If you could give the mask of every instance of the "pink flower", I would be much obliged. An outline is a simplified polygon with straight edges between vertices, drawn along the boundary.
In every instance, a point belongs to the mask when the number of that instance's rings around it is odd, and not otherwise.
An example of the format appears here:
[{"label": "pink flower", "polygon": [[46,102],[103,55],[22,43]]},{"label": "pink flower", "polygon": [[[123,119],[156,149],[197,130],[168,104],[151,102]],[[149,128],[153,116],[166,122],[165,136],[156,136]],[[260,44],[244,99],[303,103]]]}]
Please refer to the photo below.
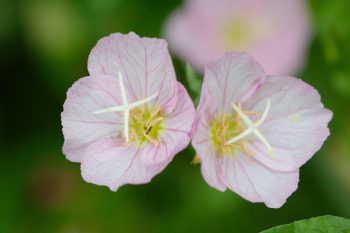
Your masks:
[{"label": "pink flower", "polygon": [[201,163],[201,171],[204,178],[209,185],[221,191],[228,188],[242,197],[252,202],[264,202],[268,207],[277,208],[283,205],[288,197],[297,189],[299,177],[299,168],[318,151],[329,134],[327,125],[332,116],[331,112],[323,107],[318,92],[313,88],[299,79],[291,77],[271,76],[266,77],[262,68],[253,58],[243,53],[231,53],[226,54],[222,59],[207,66],[205,73],[200,102],[197,111],[196,127],[192,142]]},{"label": "pink flower", "polygon": [[125,35],[115,33],[100,40],[90,54],[88,63],[89,77],[80,78],[68,91],[62,115],[63,132],[65,141],[63,148],[64,153],[69,160],[81,163],[82,176],[87,182],[107,186],[115,192],[122,184],[137,184],[146,183],[163,170],[176,154],[189,144],[191,131],[195,113],[192,102],[183,86],[177,81],[165,40],[160,39],[142,38],[133,33]]},{"label": "pink flower", "polygon": [[176,54],[193,65],[197,70],[202,71],[207,63],[214,61],[222,57],[225,51],[236,51],[247,52],[253,56],[260,63],[261,63],[268,74],[289,74],[294,73],[300,69],[304,62],[305,53],[310,39],[311,32],[309,15],[303,0],[187,0],[185,6],[174,12],[167,22],[165,29],[165,34],[170,46]]}]

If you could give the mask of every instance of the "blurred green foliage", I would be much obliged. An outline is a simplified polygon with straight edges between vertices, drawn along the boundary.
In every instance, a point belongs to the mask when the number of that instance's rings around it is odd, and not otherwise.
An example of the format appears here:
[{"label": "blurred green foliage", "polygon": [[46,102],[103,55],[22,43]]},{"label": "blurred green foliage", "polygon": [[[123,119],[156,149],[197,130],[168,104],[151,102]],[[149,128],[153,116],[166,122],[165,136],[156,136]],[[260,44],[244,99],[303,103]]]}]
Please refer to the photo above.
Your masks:
[{"label": "blurred green foliage", "polygon": [[[350,218],[350,107],[350,28],[348,16],[350,2],[346,0],[322,1],[310,0],[310,8],[314,22],[314,38],[309,50],[309,58],[304,70],[298,76],[318,89],[326,106],[334,112],[334,118],[331,123],[331,136],[324,146],[307,165],[302,167],[299,188],[280,210],[268,209],[262,204],[251,204],[229,191],[222,193],[210,188],[200,176],[199,166],[189,165],[195,153],[190,147],[178,155],[165,171],[153,179],[150,184],[135,186],[127,185],[115,193],[106,188],[85,183],[81,178],[79,165],[67,161],[61,151],[63,140],[61,131],[60,116],[67,89],[78,79],[88,74],[86,66],[88,54],[98,39],[113,32],[124,32],[135,31],[139,36],[160,37],[164,19],[181,1],[137,0],[106,0],[102,1],[88,0],[73,1],[65,0],[0,0],[0,52],[2,71],[0,117],[0,181],[2,185],[0,193],[0,233],[48,233],[169,232],[257,232],[277,225],[315,216],[331,214]],[[186,78],[186,64],[174,58],[175,67],[179,80],[191,90],[194,81]]]},{"label": "blurred green foliage", "polygon": [[199,73],[198,75],[189,64],[186,64],[185,71],[185,81],[188,88],[189,93],[195,105],[197,105],[199,101],[200,95],[201,87],[203,80]]}]

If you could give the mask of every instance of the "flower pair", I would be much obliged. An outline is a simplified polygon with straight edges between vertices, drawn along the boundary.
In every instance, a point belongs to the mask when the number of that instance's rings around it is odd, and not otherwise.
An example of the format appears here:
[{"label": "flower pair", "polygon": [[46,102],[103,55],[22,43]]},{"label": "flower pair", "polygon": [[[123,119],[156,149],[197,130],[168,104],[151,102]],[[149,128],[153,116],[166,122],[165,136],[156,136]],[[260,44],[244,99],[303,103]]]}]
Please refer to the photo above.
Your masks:
[{"label": "flower pair", "polygon": [[100,40],[89,56],[88,67],[90,75],[77,81],[68,92],[62,115],[63,132],[65,140],[63,151],[69,160],[81,163],[82,176],[86,181],[100,185],[105,185],[115,192],[122,184],[137,184],[146,183],[163,170],[176,154],[187,146],[191,139],[201,165],[201,171],[208,184],[217,189],[223,191],[228,188],[251,202],[263,202],[270,207],[280,207],[289,195],[296,190],[298,181],[298,170],[321,146],[329,133],[327,126],[332,114],[322,106],[318,92],[300,80],[289,77],[265,77],[265,73],[258,63],[247,54],[230,52],[220,59],[206,67],[200,102],[196,111],[184,87],[177,81],[165,40],[160,39],[140,38],[132,32],[127,35],[116,33]]}]

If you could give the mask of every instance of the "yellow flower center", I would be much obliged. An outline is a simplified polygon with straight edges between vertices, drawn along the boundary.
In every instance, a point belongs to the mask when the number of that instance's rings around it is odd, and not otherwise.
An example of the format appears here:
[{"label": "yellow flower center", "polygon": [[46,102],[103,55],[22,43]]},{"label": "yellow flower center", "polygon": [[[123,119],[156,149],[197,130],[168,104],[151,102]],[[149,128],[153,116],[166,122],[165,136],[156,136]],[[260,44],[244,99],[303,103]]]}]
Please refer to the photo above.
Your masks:
[{"label": "yellow flower center", "polygon": [[233,154],[235,150],[240,150],[244,152],[248,155],[250,155],[250,153],[246,147],[245,140],[241,140],[231,144],[225,144],[228,140],[237,136],[243,132],[244,130],[240,117],[236,112],[231,114],[222,114],[221,116],[210,123],[210,133],[211,139],[216,150],[219,155],[226,155]]},{"label": "yellow flower center", "polygon": [[245,51],[267,39],[271,36],[272,32],[267,19],[262,18],[257,21],[255,20],[247,19],[247,17],[241,16],[235,16],[235,17],[223,24],[221,35],[222,45],[225,50]]},{"label": "yellow flower center", "polygon": [[[253,135],[263,144],[265,145],[268,150],[269,155],[272,157],[273,155],[273,151],[271,145],[259,129],[266,119],[271,105],[270,99],[267,99],[266,107],[260,118],[254,123],[247,115],[260,115],[259,113],[253,112],[243,111],[240,104],[237,105],[232,103],[232,106],[235,112],[232,113],[232,115],[227,116],[223,114],[217,119],[210,124],[211,138],[215,147],[220,155],[231,154],[236,149],[240,150],[250,157],[251,155],[245,144],[245,143],[250,136]],[[245,129],[242,128],[241,123],[241,119],[245,125]]]},{"label": "yellow flower center", "polygon": [[130,137],[129,142],[133,142],[139,145],[144,144],[142,143],[148,142],[157,145],[160,141],[160,134],[163,129],[164,114],[162,112],[160,107],[155,107],[151,108],[144,105],[135,108],[130,111],[130,121],[129,125],[130,131]]},{"label": "yellow flower center", "polygon": [[224,48],[231,49],[233,48],[237,50],[243,50],[249,46],[249,45],[252,41],[254,37],[254,32],[252,31],[252,27],[246,21],[242,20],[233,20],[229,22],[223,27],[222,39],[223,39]]}]

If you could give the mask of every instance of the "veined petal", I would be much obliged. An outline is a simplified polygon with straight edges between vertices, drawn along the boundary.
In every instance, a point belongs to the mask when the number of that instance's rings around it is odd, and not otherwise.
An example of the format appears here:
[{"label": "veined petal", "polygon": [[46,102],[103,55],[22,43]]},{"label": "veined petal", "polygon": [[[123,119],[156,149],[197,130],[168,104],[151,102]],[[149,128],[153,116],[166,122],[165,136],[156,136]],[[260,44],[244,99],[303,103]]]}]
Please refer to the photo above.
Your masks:
[{"label": "veined petal", "polygon": [[87,147],[91,144],[90,142],[84,143],[86,142],[82,142],[79,140],[65,140],[64,142],[62,151],[66,156],[66,158],[73,162],[81,162],[83,156]]},{"label": "veined petal", "polygon": [[221,168],[222,166],[220,158],[218,158],[213,148],[208,145],[203,145],[201,148],[203,152],[199,152],[201,150],[198,150],[198,156],[199,156],[201,164],[201,172],[206,182],[212,187],[222,192],[226,190],[226,186],[221,178]]},{"label": "veined petal", "polygon": [[208,112],[208,106],[214,106],[207,103],[205,105],[203,104],[201,109],[197,109],[196,119],[192,141],[192,146],[194,147],[201,164],[201,172],[205,180],[211,187],[215,188],[220,191],[225,191],[226,187],[223,183],[220,177],[220,172],[221,162],[218,158],[218,155],[211,140],[211,136],[209,130],[209,123],[210,117]]},{"label": "veined petal", "polygon": [[211,107],[217,114],[232,112],[232,103],[238,103],[248,99],[265,80],[265,75],[263,70],[259,64],[254,59],[248,55],[243,53],[239,53],[229,52],[221,59],[208,65],[205,71],[204,81],[202,87],[201,100],[199,104],[199,108],[207,99],[211,99],[212,106]]},{"label": "veined petal", "polygon": [[249,158],[243,154],[234,154],[236,155],[222,157],[222,178],[225,185],[233,191],[240,195],[242,197],[252,202],[264,202],[269,208],[279,208],[285,203],[287,198],[297,189],[299,178],[299,170],[288,172],[279,172],[272,170],[255,160]]},{"label": "veined petal", "polygon": [[167,163],[154,166],[145,165],[140,160],[140,148],[133,145],[125,145],[124,140],[112,139],[105,139],[107,140],[102,140],[93,144],[87,149],[81,165],[82,177],[88,182],[100,185],[108,186],[112,191],[116,191],[121,186],[125,184],[140,184],[149,182],[154,176],[164,169]]},{"label": "veined petal", "polygon": [[92,75],[106,74],[117,78],[120,71],[124,79],[124,83],[126,88],[128,102],[134,102],[145,98],[155,93],[159,93],[156,98],[149,102],[153,105],[161,105],[164,111],[170,112],[176,103],[176,93],[177,87],[176,82],[176,78],[172,63],[167,47],[167,43],[163,39],[141,38],[134,33],[130,33],[126,35],[115,33],[99,40],[97,44],[90,53],[88,64],[89,73]]},{"label": "veined petal", "polygon": [[124,140],[112,139],[108,139],[99,141],[93,144],[88,148],[82,161],[81,166],[82,175],[85,181],[100,185],[104,185],[108,186],[111,190],[116,191],[120,185],[120,178],[126,173],[128,169],[132,164],[137,155],[138,151],[137,147],[131,145],[126,147]]},{"label": "veined petal", "polygon": [[142,158],[143,162],[150,164],[154,164],[163,163],[166,161],[171,161],[174,155],[186,147],[189,143],[193,124],[195,116],[195,111],[193,103],[185,89],[182,84],[178,83],[177,103],[173,111],[165,116],[164,119],[163,131],[160,136],[160,141],[159,145],[148,144],[145,148]]},{"label": "veined petal", "polygon": [[319,150],[329,134],[329,130],[327,125],[332,116],[331,112],[323,107],[318,93],[315,89],[299,79],[288,77],[271,76],[267,78],[267,82],[257,90],[256,94],[252,98],[248,100],[245,106],[248,110],[260,112],[264,107],[268,97],[271,101],[271,108],[265,122],[260,126],[260,130],[272,147],[274,154],[273,158],[269,157],[266,147],[256,140],[253,141],[250,146],[255,158],[266,166],[279,171],[292,171],[297,169],[313,156]]},{"label": "veined petal", "polygon": [[68,159],[75,162],[80,162],[84,151],[89,144],[90,143],[104,138],[108,138],[114,135],[122,129],[122,116],[118,113],[111,113],[99,115],[93,114],[94,111],[111,106],[121,104],[120,96],[118,96],[118,81],[112,77],[104,75],[100,75],[97,77],[86,77],[79,80],[69,89],[61,117],[65,142],[63,150]]}]

